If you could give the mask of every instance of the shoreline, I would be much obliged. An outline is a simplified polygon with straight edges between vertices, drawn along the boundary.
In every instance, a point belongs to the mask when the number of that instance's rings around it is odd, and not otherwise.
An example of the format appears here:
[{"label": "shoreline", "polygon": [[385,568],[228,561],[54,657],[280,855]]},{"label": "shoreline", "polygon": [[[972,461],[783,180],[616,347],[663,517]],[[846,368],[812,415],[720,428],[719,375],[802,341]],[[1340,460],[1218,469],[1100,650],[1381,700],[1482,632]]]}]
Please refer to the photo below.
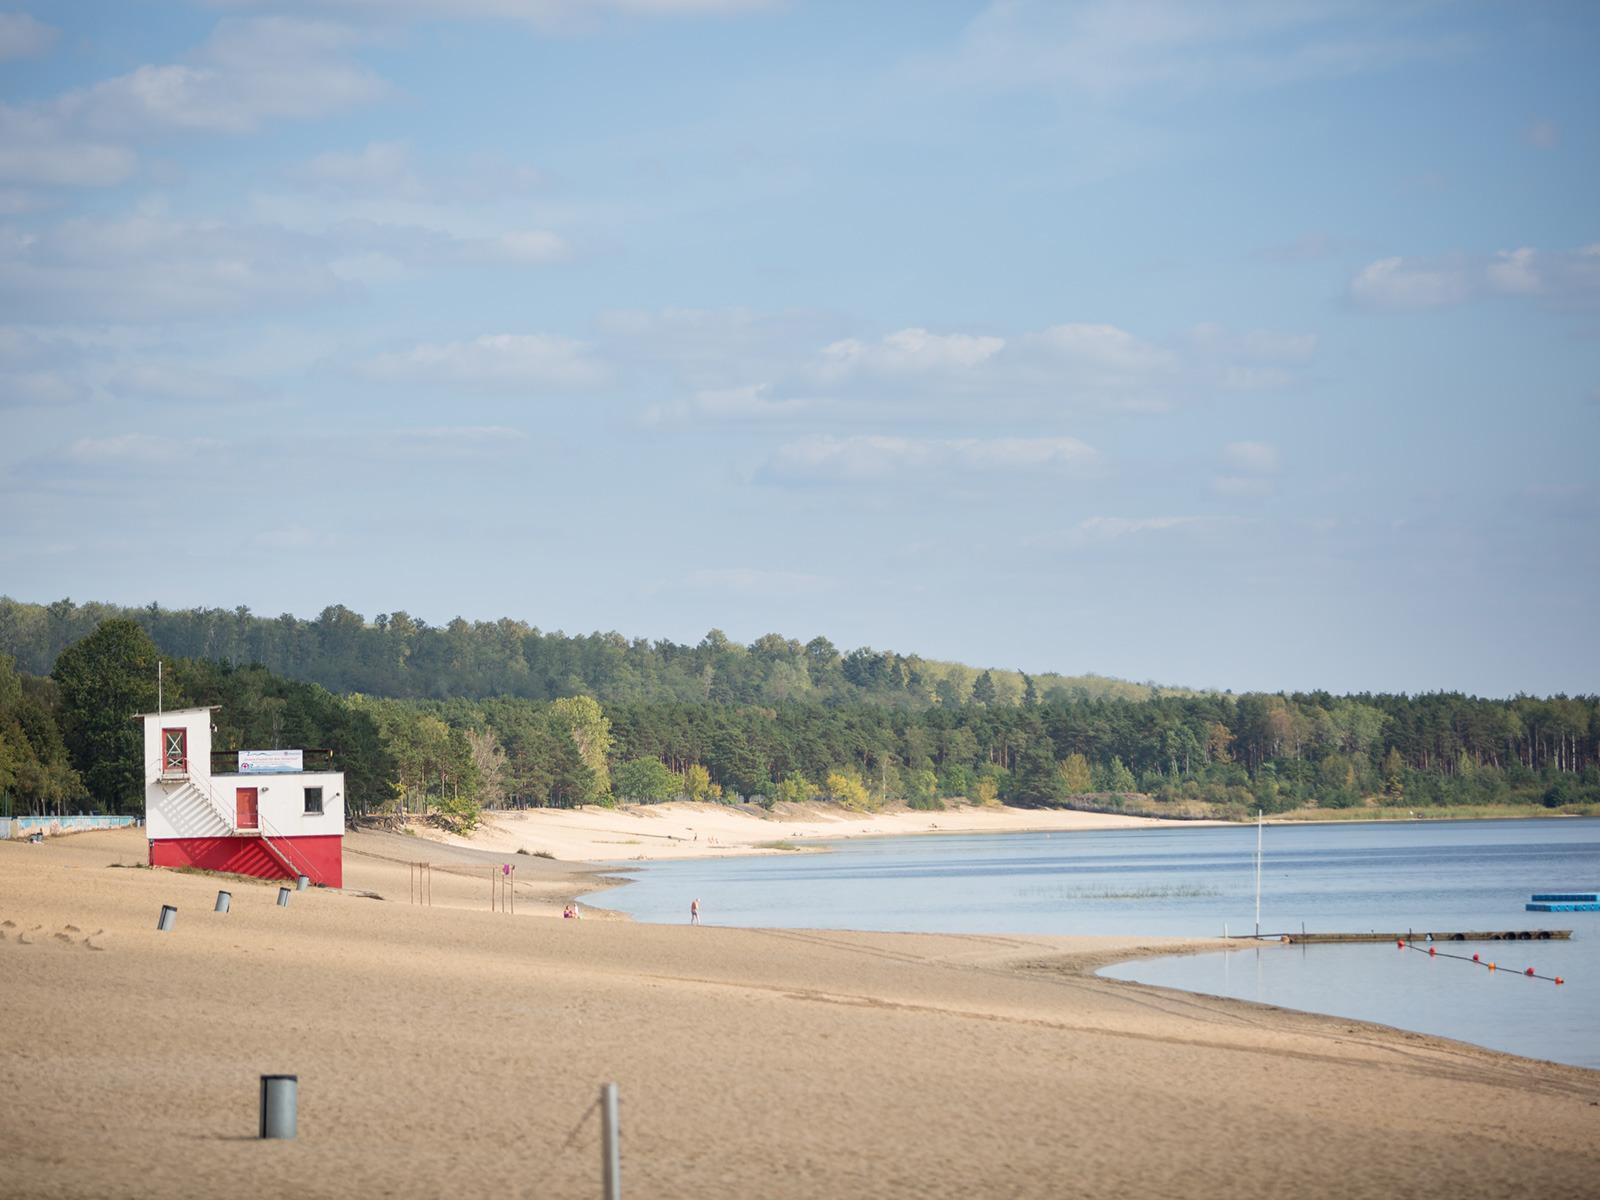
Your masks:
[{"label": "shoreline", "polygon": [[[1287,1144],[1297,1196],[1585,1195],[1600,1164],[1592,1134],[1600,1074],[1361,1022],[1097,977],[1104,962],[1220,948],[1217,939],[896,934],[651,925],[619,920],[561,921],[554,897],[595,868],[519,857],[518,916],[489,912],[489,854],[397,834],[351,834],[345,891],[310,889],[277,908],[274,881],[232,883],[232,912],[212,914],[217,877],[139,867],[144,839],[120,830],[0,847],[0,966],[12,1019],[0,1028],[0,1084],[13,1102],[0,1111],[9,1182],[23,1194],[156,1197],[230,1194],[241,1179],[286,1172],[308,1198],[364,1192],[405,1197],[473,1192],[592,1196],[599,1172],[594,1127],[581,1124],[601,1081],[617,1081],[624,1103],[623,1170],[640,1195],[1058,1196],[1063,1178],[1085,1193],[1230,1197],[1283,1189]],[[280,1070],[301,1075],[300,1138],[270,1145],[253,1138],[258,1074]],[[412,855],[432,857],[434,907],[407,903]],[[175,930],[155,930],[161,903],[178,907]],[[1372,1154],[1373,1138],[1405,1145],[1404,1155]],[[100,1098],[86,1124],[83,1096]]]},{"label": "shoreline", "polygon": [[779,806],[772,813],[719,804],[678,801],[648,805],[511,810],[486,813],[480,827],[466,836],[419,825],[408,826],[419,840],[459,849],[548,858],[565,863],[614,868],[633,862],[793,853],[824,848],[817,844],[861,838],[993,833],[1067,833],[1113,829],[1164,828],[1223,825],[1231,822],[1095,813],[1069,809],[1021,809],[1004,806],[959,806],[933,811],[901,809],[859,814],[822,805]]}]

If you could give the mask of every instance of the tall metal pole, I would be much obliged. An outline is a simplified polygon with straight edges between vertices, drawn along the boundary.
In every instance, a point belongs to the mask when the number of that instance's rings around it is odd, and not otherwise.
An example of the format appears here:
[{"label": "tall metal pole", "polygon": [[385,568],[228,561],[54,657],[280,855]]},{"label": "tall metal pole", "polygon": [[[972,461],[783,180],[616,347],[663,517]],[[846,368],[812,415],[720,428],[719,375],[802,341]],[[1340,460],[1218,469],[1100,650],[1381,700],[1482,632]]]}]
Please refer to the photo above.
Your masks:
[{"label": "tall metal pole", "polygon": [[602,1132],[601,1142],[603,1181],[603,1200],[620,1200],[620,1167],[618,1089],[615,1083],[602,1084],[600,1099]]},{"label": "tall metal pole", "polygon": [[1262,810],[1258,809],[1258,833],[1256,859],[1256,897],[1255,920],[1255,935],[1258,939],[1260,935],[1260,910],[1261,888],[1262,854],[1262,834],[1263,814]]},{"label": "tall metal pole", "polygon": [[164,714],[163,693],[163,683],[162,662],[158,659],[158,715]]}]

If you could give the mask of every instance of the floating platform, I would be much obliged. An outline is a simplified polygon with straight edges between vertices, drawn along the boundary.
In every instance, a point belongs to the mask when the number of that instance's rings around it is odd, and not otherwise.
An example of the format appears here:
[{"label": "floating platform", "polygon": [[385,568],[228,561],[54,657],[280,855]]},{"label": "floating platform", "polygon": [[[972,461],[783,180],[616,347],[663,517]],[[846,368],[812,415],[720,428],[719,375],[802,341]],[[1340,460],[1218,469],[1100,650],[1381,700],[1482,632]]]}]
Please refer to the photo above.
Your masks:
[{"label": "floating platform", "polygon": [[1581,912],[1600,911],[1600,902],[1533,902],[1525,905],[1525,911],[1546,912]]},{"label": "floating platform", "polygon": [[1554,903],[1586,903],[1593,904],[1600,903],[1600,893],[1591,892],[1587,893],[1553,893],[1533,894],[1530,899],[1535,902]]},{"label": "floating platform", "polygon": [[1572,930],[1536,929],[1532,930],[1490,931],[1421,931],[1346,933],[1312,932],[1284,934],[1278,939],[1287,944],[1313,944],[1391,942],[1476,942],[1499,941],[1568,940],[1572,935]]}]

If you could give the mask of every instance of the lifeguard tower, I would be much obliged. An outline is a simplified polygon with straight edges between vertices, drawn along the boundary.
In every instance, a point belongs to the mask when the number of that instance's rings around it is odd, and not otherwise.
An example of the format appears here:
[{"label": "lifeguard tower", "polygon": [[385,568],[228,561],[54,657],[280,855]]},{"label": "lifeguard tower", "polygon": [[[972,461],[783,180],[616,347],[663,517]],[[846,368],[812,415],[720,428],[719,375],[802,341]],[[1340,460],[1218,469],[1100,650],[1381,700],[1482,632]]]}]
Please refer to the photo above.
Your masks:
[{"label": "lifeguard tower", "polygon": [[268,878],[307,876],[313,884],[342,887],[342,838],[344,830],[343,772],[307,772],[302,750],[238,751],[235,772],[212,772],[212,706],[142,714],[146,813],[150,866],[182,866]]}]

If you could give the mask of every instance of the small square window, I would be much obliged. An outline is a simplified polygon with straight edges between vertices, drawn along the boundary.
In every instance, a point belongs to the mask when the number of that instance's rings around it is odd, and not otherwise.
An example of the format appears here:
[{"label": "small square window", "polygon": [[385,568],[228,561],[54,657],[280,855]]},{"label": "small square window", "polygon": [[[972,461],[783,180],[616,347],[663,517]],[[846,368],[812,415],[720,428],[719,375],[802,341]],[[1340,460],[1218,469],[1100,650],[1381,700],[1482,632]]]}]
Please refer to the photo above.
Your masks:
[{"label": "small square window", "polygon": [[321,815],[323,811],[323,789],[319,787],[307,787],[304,791],[304,814],[309,815]]}]

